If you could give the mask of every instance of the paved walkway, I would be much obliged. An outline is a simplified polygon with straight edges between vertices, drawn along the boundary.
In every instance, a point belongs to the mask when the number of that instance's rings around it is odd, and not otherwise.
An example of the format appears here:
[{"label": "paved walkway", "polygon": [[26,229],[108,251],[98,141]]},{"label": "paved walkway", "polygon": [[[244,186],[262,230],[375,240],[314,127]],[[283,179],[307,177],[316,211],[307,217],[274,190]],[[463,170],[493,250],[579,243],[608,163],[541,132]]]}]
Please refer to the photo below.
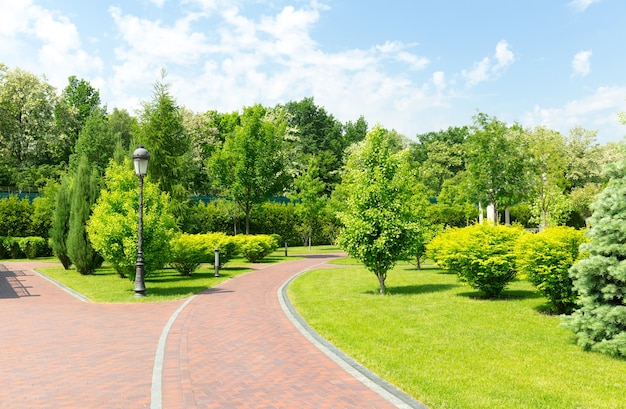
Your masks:
[{"label": "paved walkway", "polygon": [[422,407],[417,403],[374,377],[363,375],[320,349],[298,330],[302,324],[289,318],[289,304],[281,306],[281,286],[297,273],[323,264],[336,256],[318,256],[267,266],[225,282],[194,297],[184,300],[160,303],[98,304],[81,301],[31,270],[42,265],[37,263],[0,263],[0,408],[150,408],[154,409],[199,408],[371,408]]}]

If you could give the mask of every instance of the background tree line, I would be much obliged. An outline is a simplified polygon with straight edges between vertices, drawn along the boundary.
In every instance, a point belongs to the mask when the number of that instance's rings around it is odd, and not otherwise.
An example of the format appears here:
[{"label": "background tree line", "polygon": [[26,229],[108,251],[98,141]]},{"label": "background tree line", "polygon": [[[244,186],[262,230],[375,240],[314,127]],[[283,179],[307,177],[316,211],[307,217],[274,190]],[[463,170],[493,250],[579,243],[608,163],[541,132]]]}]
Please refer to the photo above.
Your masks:
[{"label": "background tree line", "polygon": [[[151,101],[145,101],[135,114],[102,105],[98,90],[82,79],[71,76],[67,85],[59,94],[45,79],[22,70],[0,65],[0,185],[4,191],[40,191],[53,202],[59,189],[67,190],[82,171],[96,174],[80,178],[98,184],[111,160],[119,162],[130,156],[137,144],[143,143],[152,155],[149,177],[172,198],[176,223],[185,231],[204,231],[218,228],[229,233],[254,232],[267,228],[253,213],[268,213],[267,199],[281,195],[293,200],[291,211],[283,211],[283,217],[298,221],[288,236],[316,242],[332,241],[342,222],[335,216],[345,203],[337,189],[341,182],[349,147],[364,140],[369,130],[365,117],[342,123],[309,98],[268,107],[258,104],[223,114],[214,110],[198,113],[178,105],[163,76],[155,84]],[[566,224],[581,227],[590,215],[589,206],[607,180],[602,175],[602,166],[616,160],[619,152],[614,143],[598,145],[595,132],[575,126],[567,136],[543,127],[524,128],[478,112],[469,125],[417,135],[410,139],[391,130],[386,132],[397,152],[405,149],[414,180],[424,186],[424,194],[431,202],[427,217],[432,225],[465,226],[478,218],[478,206],[494,205],[497,221],[514,221],[528,227]],[[200,205],[190,198],[199,195],[226,199]],[[49,203],[38,207],[50,210],[58,206]],[[97,200],[97,192],[82,195]],[[38,232],[46,231],[39,220]]]}]

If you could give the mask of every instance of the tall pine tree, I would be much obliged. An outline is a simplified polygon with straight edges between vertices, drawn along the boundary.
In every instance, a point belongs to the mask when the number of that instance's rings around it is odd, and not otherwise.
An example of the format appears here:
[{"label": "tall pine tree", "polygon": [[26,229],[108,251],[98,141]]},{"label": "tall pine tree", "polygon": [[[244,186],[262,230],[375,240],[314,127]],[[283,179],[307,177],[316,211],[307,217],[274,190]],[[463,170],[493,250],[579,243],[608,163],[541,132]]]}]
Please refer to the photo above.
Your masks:
[{"label": "tall pine tree", "polygon": [[53,217],[52,224],[50,231],[50,244],[55,255],[62,264],[65,269],[69,269],[72,263],[67,251],[66,244],[69,227],[72,181],[70,177],[66,176],[63,180],[61,185],[56,195],[56,204]]},{"label": "tall pine tree", "polygon": [[607,186],[600,194],[592,207],[594,213],[589,220],[591,227],[586,234],[590,241],[581,245],[581,251],[589,252],[589,257],[578,262],[571,267],[570,274],[580,297],[578,302],[579,308],[569,317],[565,317],[565,326],[575,332],[578,344],[587,350],[595,351],[626,359],[626,225],[624,221],[626,214],[626,161],[614,165],[609,172],[610,180]]},{"label": "tall pine tree", "polygon": [[99,192],[99,177],[97,168],[91,168],[87,156],[82,156],[78,166],[74,180],[75,180],[71,203],[71,210],[69,220],[69,228],[67,240],[67,252],[78,272],[84,275],[90,274],[98,267],[102,264],[103,259],[93,248],[86,232],[86,224],[90,216],[92,205],[96,202]]}]

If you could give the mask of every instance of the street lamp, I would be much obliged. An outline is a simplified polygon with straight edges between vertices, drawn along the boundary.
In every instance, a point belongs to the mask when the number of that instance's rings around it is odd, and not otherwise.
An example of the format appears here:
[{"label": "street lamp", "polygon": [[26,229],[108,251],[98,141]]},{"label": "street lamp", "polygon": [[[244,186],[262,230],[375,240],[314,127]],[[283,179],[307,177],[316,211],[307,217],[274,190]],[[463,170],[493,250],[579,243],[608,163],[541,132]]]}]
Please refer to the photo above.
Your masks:
[{"label": "street lamp", "polygon": [[150,156],[148,152],[143,145],[139,145],[137,149],[133,152],[133,157],[135,172],[139,180],[139,195],[138,218],[138,246],[136,264],[136,272],[134,285],[135,297],[144,297],[145,295],[144,270],[145,266],[142,249],[143,217],[143,179],[147,172],[148,163]]}]

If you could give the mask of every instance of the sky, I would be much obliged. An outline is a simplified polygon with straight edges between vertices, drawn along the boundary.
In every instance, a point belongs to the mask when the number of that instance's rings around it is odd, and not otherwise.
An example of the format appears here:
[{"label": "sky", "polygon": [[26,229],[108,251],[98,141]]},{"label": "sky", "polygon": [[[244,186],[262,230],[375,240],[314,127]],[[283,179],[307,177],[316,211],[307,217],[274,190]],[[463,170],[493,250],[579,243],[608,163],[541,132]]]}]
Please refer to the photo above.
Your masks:
[{"label": "sky", "polygon": [[211,110],[227,113],[258,103],[269,107],[310,97],[340,122],[355,121],[362,115],[371,127],[378,123],[414,139],[419,134],[472,124],[472,117],[481,112],[511,124],[518,123],[526,127],[545,126],[567,136],[574,125],[597,131],[598,143],[624,140],[626,125],[620,124],[618,112],[626,112],[626,53],[621,45],[626,38],[626,1],[620,0],[436,0],[113,0],[0,0],[0,61],[12,69],[19,68],[44,77],[61,92],[71,75],[87,80],[100,91],[101,100],[111,112],[114,107],[136,114],[142,102],[151,100],[154,85],[166,71],[164,80],[178,104],[199,113]]}]

